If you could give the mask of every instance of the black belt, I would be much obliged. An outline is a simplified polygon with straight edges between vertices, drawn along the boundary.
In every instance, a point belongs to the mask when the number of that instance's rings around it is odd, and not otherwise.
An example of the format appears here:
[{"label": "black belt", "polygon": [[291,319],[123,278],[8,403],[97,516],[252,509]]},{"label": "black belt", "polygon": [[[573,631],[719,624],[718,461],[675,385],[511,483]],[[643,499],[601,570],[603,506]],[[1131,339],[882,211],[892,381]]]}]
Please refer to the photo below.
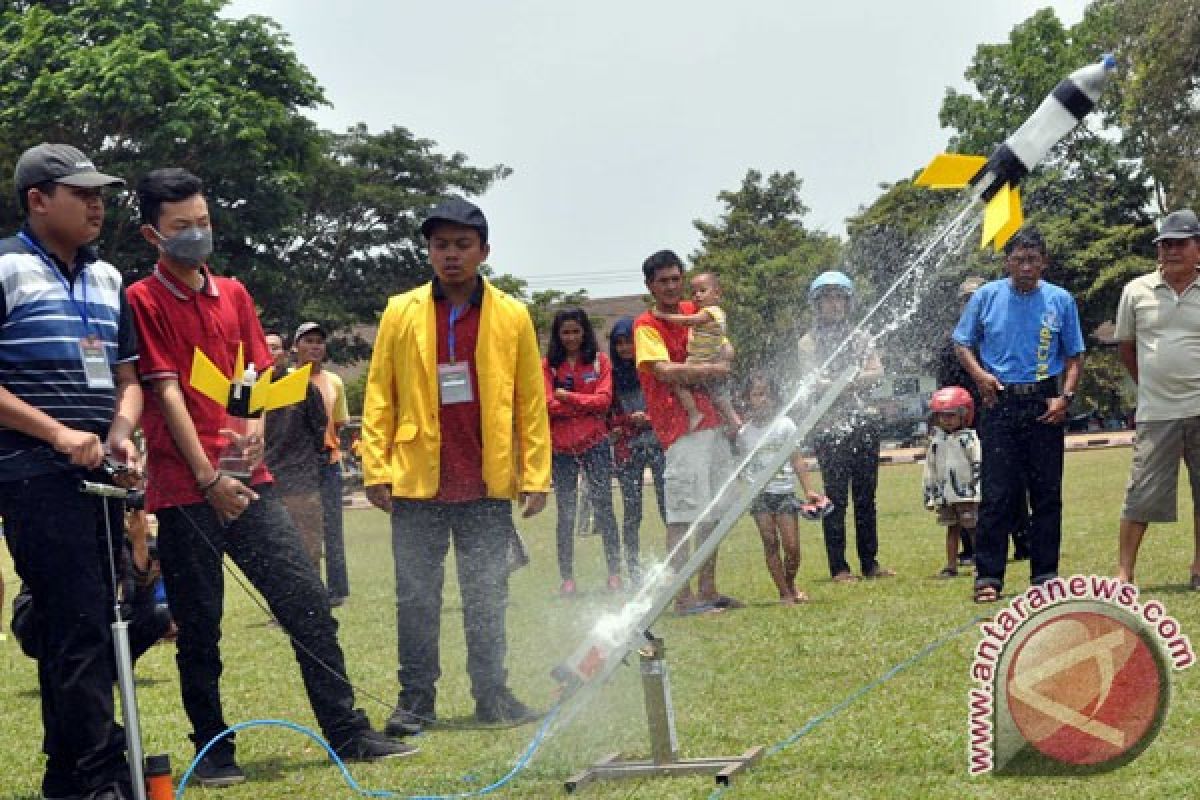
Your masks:
[{"label": "black belt", "polygon": [[1004,390],[999,393],[999,397],[1010,396],[1030,396],[1051,397],[1059,395],[1057,376],[1030,383],[1010,383],[1004,384]]}]

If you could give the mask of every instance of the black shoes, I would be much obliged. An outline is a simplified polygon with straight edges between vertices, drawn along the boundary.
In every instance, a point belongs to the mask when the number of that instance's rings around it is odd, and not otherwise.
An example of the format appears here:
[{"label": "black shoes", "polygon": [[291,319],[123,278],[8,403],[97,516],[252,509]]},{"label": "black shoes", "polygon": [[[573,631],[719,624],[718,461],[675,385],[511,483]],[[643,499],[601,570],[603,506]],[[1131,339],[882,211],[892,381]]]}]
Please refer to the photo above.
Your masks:
[{"label": "black shoes", "polygon": [[486,724],[520,725],[538,720],[543,715],[528,707],[516,698],[509,689],[505,688],[476,701],[476,721]]},{"label": "black shoes", "polygon": [[334,748],[339,757],[346,761],[370,762],[415,755],[420,749],[368,728],[361,731],[348,740]]},{"label": "black shoes", "polygon": [[237,764],[232,753],[216,754],[210,750],[196,765],[192,774],[193,779],[202,787],[211,788],[221,788],[240,784],[246,781],[246,775]]},{"label": "black shoes", "polygon": [[385,733],[389,736],[399,737],[416,735],[433,725],[436,721],[436,713],[431,702],[427,704],[407,699],[402,696],[399,700],[395,709],[388,719],[384,729]]}]

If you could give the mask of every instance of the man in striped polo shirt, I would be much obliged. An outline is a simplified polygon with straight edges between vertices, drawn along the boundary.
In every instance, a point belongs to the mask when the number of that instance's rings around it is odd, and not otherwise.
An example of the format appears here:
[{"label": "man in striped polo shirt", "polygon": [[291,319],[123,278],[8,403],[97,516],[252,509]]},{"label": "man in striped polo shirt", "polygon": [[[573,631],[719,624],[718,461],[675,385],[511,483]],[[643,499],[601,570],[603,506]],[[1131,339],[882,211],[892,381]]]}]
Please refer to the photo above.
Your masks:
[{"label": "man in striped polo shirt", "polygon": [[[86,246],[99,236],[104,216],[103,188],[124,185],[121,179],[102,174],[81,151],[63,144],[41,144],[24,152],[16,164],[15,184],[26,223],[17,235],[0,241],[0,511],[16,571],[29,589],[42,620],[38,670],[47,763],[41,791],[46,798],[131,799],[123,729],[115,722],[112,685],[115,672],[109,624],[112,600],[101,499],[79,492],[79,481],[101,466],[106,451],[119,461],[130,462],[136,451],[129,439],[143,408],[135,366],[137,343],[119,271]],[[110,510],[113,529],[123,530],[122,507],[115,503]]]}]

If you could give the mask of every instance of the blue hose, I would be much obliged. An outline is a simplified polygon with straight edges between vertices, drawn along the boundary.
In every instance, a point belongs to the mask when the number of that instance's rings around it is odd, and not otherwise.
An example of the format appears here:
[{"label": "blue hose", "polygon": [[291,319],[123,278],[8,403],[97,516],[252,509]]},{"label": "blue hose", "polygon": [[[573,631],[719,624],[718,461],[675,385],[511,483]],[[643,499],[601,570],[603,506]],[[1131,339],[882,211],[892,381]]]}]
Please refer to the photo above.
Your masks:
[{"label": "blue hose", "polygon": [[229,735],[253,727],[281,727],[302,733],[324,748],[341,772],[344,780],[349,788],[362,797],[375,798],[401,798],[405,800],[460,800],[487,795],[503,787],[525,768],[544,741],[550,727],[560,708],[557,704],[549,711],[532,739],[514,765],[506,774],[487,786],[468,792],[438,795],[419,794],[415,795],[400,791],[365,789],[353,778],[345,764],[328,742],[312,729],[287,720],[263,719],[238,723],[228,728],[212,739],[199,751],[183,776],[175,793],[175,800],[181,800],[197,764],[215,744]]},{"label": "blue hose", "polygon": [[[942,637],[929,643],[914,655],[894,666],[882,675],[861,687],[830,708],[814,717],[789,736],[773,745],[765,752],[764,757],[774,755],[789,747],[823,723],[840,713],[860,698],[926,658],[934,652],[985,620],[990,615],[980,615],[957,627]],[[716,800],[724,795],[729,785],[716,788],[709,796],[708,800]]]}]

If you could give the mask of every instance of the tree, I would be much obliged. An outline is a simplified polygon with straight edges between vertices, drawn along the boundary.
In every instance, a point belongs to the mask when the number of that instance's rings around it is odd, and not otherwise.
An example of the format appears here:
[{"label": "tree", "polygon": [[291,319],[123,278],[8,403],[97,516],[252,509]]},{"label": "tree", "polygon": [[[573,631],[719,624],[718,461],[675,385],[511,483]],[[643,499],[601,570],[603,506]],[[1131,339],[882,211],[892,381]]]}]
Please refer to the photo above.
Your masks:
[{"label": "tree", "polygon": [[1154,177],[1158,209],[1165,211],[1200,205],[1200,85],[1200,0],[1099,0],[1095,13],[1106,20],[1118,43],[1117,51],[1128,74],[1119,116],[1130,139],[1131,149],[1140,155],[1148,172]]},{"label": "tree", "polygon": [[[509,173],[507,167],[474,168],[463,154],[440,155],[434,143],[398,126],[374,135],[361,125],[340,134],[321,131],[302,113],[326,102],[317,81],[296,56],[286,35],[266,16],[229,19],[217,16],[228,0],[19,0],[0,6],[0,160],[11,165],[24,148],[41,141],[65,141],[85,149],[104,170],[133,181],[156,166],[183,166],[204,178],[217,240],[213,268],[243,280],[257,299],[266,325],[289,331],[303,319],[319,319],[328,327],[337,357],[345,361],[363,355],[366,343],[353,333],[353,325],[373,324],[389,295],[414,285],[429,276],[425,251],[417,233],[420,213],[447,192],[475,196]],[[102,254],[134,279],[150,269],[154,254],[140,237],[132,192],[113,197],[100,243]],[[0,176],[0,224],[10,231],[20,222],[9,171]]]},{"label": "tree", "polygon": [[[1046,276],[1077,296],[1086,335],[1114,314],[1120,290],[1130,278],[1152,268],[1152,226],[1147,210],[1147,176],[1118,125],[1125,90],[1119,72],[1092,117],[1064,139],[1021,185],[1026,217],[1045,234],[1054,261]],[[980,45],[966,73],[977,93],[948,92],[940,113],[942,123],[953,130],[949,149],[987,155],[1026,119],[1063,77],[1112,46],[1113,15],[1097,5],[1077,25],[1066,29],[1050,9],[1040,11],[1014,28],[1005,43]],[[909,181],[900,181],[850,223],[850,259],[861,253],[912,252],[943,220],[941,214],[962,201],[947,192],[948,200],[922,199]],[[920,343],[943,334],[955,320],[954,286],[963,275],[973,273],[994,277],[1004,274],[998,257],[969,245],[928,292],[918,324],[899,334],[906,347],[921,351]],[[880,287],[899,268],[884,257],[874,269]]]},{"label": "tree", "polygon": [[[71,0],[40,2],[8,2],[0,17],[0,157],[10,164],[24,148],[41,141],[65,141],[83,148],[106,170],[133,180],[153,168],[171,165],[186,167],[205,177],[212,202],[219,254],[228,254],[231,274],[249,269],[262,233],[280,229],[299,209],[293,192],[320,151],[314,124],[299,112],[325,103],[323,93],[311,73],[299,62],[278,26],[262,16],[237,20],[218,17],[225,0]],[[132,194],[114,198],[101,243],[102,255],[127,270],[144,271],[152,259],[149,249],[139,238]],[[0,216],[10,230],[20,217],[6,172]]]},{"label": "tree", "polygon": [[839,238],[804,228],[803,220],[809,210],[799,197],[803,181],[793,172],[773,173],[765,178],[759,171],[750,169],[737,190],[720,192],[717,197],[726,207],[716,224],[698,220],[693,223],[702,236],[700,247],[692,256],[693,272],[714,272],[719,276],[731,339],[738,353],[738,370],[783,363],[797,339],[797,316],[807,311],[807,287],[817,273],[837,266],[840,243]]},{"label": "tree", "polygon": [[511,172],[506,166],[483,168],[469,166],[465,154],[441,155],[433,143],[399,126],[375,135],[359,124],[341,135],[320,131],[321,151],[296,193],[301,212],[261,244],[251,270],[242,275],[264,312],[264,318],[288,331],[304,319],[321,319],[333,332],[342,358],[363,357],[368,345],[354,330],[353,325],[373,321],[390,296],[429,280],[431,273],[420,227],[424,212],[445,194],[479,194]]}]

